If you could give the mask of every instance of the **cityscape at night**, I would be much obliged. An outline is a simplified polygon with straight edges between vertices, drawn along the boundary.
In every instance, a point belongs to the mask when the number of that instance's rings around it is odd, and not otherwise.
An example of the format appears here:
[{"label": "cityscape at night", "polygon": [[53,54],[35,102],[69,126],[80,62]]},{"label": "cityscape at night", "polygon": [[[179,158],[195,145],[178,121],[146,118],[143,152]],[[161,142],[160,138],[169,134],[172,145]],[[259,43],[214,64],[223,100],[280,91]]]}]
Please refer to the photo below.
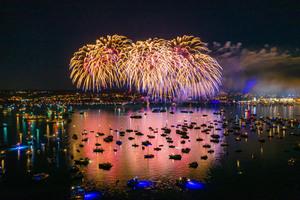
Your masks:
[{"label": "cityscape at night", "polygon": [[37,199],[70,200],[88,200],[125,199],[131,200],[198,199],[296,200],[300,198],[300,26],[300,3],[292,0],[228,1],[176,0],[146,1],[110,1],[0,0],[1,31],[0,88],[0,200],[33,200]]}]

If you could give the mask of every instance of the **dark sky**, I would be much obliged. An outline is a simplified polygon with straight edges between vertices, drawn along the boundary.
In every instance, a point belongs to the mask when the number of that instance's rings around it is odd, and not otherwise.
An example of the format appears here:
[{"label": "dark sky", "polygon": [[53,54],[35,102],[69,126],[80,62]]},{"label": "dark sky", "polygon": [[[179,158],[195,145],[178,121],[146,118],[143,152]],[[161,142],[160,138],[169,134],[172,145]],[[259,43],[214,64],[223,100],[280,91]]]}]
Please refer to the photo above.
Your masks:
[{"label": "dark sky", "polygon": [[133,1],[119,0],[77,1],[73,0],[67,1],[54,1],[40,0],[36,1],[26,0],[0,0],[0,42],[1,46],[0,73],[0,89],[74,89],[69,78],[68,64],[73,52],[86,43],[93,43],[97,37],[109,34],[120,34],[125,35],[134,40],[152,37],[162,37],[169,39],[175,36],[185,34],[192,34],[201,38],[206,42],[218,41],[224,42],[229,40],[235,42],[241,41],[246,46],[261,46],[266,43],[279,46],[296,48],[300,46],[300,2],[285,0],[278,1],[274,0],[266,1],[219,1],[205,0],[158,1],[148,0]]}]

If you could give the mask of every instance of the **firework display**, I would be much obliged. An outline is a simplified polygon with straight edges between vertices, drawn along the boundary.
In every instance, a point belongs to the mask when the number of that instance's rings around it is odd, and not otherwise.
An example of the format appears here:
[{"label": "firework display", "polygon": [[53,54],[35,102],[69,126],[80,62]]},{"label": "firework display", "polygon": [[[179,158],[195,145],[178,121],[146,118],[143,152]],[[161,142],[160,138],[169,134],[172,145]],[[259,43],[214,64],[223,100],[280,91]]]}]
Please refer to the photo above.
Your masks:
[{"label": "firework display", "polygon": [[177,81],[176,80],[177,73],[177,69],[173,60],[175,55],[171,48],[169,46],[169,41],[164,40],[155,38],[156,39],[149,39],[145,41],[137,41],[132,47],[128,53],[128,59],[124,61],[123,66],[123,73],[127,78],[127,83],[129,87],[134,87],[139,91],[146,92],[154,97],[175,96],[180,89]]},{"label": "firework display", "polygon": [[81,48],[76,52],[71,60],[70,65],[71,73],[70,77],[77,88],[82,88],[85,90],[99,90],[102,88],[107,88],[120,85],[119,72],[119,67],[126,56],[126,48],[131,45],[131,41],[124,36],[115,35],[111,36],[101,37],[97,39],[95,44],[86,45]]},{"label": "firework display", "polygon": [[189,36],[182,36],[171,40],[171,47],[176,54],[174,60],[174,65],[177,70],[177,74],[176,79],[180,86],[182,92],[188,96],[197,97],[209,97],[214,95],[218,88],[221,83],[221,68],[217,61],[207,54],[208,50],[205,43],[202,42],[199,37]]},{"label": "firework display", "polygon": [[207,98],[213,96],[218,90],[221,80],[221,71],[222,69],[215,59],[208,55],[208,50],[205,44],[198,37],[190,36],[177,37],[171,40],[167,40],[158,38],[149,39],[144,41],[138,41],[134,43],[124,36],[114,35],[99,38],[95,44],[85,45],[76,52],[70,62],[71,75],[70,76],[73,82],[77,87],[86,90],[94,90],[99,91],[106,88],[119,87],[133,89],[139,91],[155,98],[171,98],[184,96],[198,98]]}]

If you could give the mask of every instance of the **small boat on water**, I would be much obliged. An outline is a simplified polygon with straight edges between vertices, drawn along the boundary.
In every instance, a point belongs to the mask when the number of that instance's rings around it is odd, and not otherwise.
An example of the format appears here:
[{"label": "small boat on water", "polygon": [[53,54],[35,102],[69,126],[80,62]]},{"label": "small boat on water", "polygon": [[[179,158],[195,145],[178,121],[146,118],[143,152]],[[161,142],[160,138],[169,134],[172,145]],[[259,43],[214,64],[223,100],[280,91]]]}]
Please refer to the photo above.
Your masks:
[{"label": "small boat on water", "polygon": [[190,163],[189,164],[189,168],[197,168],[198,167],[198,163],[196,162],[192,162]]},{"label": "small boat on water", "polygon": [[189,153],[191,149],[189,148],[184,148],[180,150],[182,151],[180,152],[185,153]]},{"label": "small boat on water", "polygon": [[144,155],[145,160],[146,159],[149,159],[154,158],[154,155],[152,154],[148,154]]},{"label": "small boat on water", "polygon": [[99,165],[99,169],[108,170],[110,170],[111,169],[113,165],[111,163],[107,162],[105,163],[100,163]]},{"label": "small boat on water", "polygon": [[77,140],[78,138],[79,137],[75,134],[73,134],[72,137],[72,139]]},{"label": "small boat on water", "polygon": [[111,135],[108,136],[103,139],[103,140],[108,143],[113,141],[113,136]]},{"label": "small boat on water", "polygon": [[133,115],[131,116],[130,117],[130,118],[135,119],[141,119],[143,117],[140,115]]},{"label": "small boat on water", "polygon": [[139,146],[138,144],[132,144],[132,147],[136,147],[135,148]]},{"label": "small boat on water", "polygon": [[152,113],[159,113],[160,111],[160,109],[156,109],[158,108],[154,109],[153,108]]},{"label": "small boat on water", "polygon": [[74,160],[76,166],[77,165],[81,165],[86,166],[90,163],[90,159],[88,158],[81,158],[78,160]]},{"label": "small boat on water", "polygon": [[179,112],[184,113],[188,113],[190,112],[186,110],[182,110]]},{"label": "small boat on water", "polygon": [[144,146],[151,146],[153,144],[147,140],[145,141],[143,141],[142,144]]},{"label": "small boat on water", "polygon": [[210,148],[212,146],[209,144],[205,144],[204,143],[203,148]]},{"label": "small boat on water", "polygon": [[102,148],[97,148],[93,149],[93,152],[96,153],[103,153],[104,151],[104,149]]},{"label": "small boat on water", "polygon": [[176,154],[174,155],[169,155],[169,159],[177,160],[181,160],[182,156],[180,154]]},{"label": "small boat on water", "polygon": [[203,160],[207,160],[209,158],[207,157],[209,156],[205,155],[200,157],[202,161]]}]

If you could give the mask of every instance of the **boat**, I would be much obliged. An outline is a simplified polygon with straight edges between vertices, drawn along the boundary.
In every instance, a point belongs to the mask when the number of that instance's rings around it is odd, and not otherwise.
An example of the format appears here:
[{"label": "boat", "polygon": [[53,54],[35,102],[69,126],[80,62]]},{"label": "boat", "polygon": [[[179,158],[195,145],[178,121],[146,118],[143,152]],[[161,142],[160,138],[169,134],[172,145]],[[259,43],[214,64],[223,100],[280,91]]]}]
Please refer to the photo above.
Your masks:
[{"label": "boat", "polygon": [[140,132],[136,132],[135,135],[139,136],[143,136],[144,134]]},{"label": "boat", "polygon": [[108,143],[113,141],[113,136],[111,135],[108,136],[103,139],[103,140]]},{"label": "boat", "polygon": [[75,134],[73,134],[72,137],[72,139],[77,140],[78,138],[79,137]]},{"label": "boat", "polygon": [[133,115],[131,116],[130,117],[130,118],[135,119],[141,119],[143,117],[140,115]]},{"label": "boat", "polygon": [[102,148],[97,148],[93,149],[93,152],[96,153],[103,153],[104,151],[104,149]]},{"label": "boat", "polygon": [[220,135],[214,134],[212,134],[211,137],[215,139],[219,139],[220,137]]},{"label": "boat", "polygon": [[189,164],[189,168],[197,168],[198,167],[198,163],[196,162],[192,162],[190,163]]},{"label": "boat", "polygon": [[113,165],[111,163],[107,162],[105,163],[100,163],[99,165],[99,169],[108,170],[110,170],[111,169]]},{"label": "boat", "polygon": [[183,110],[179,111],[182,113],[189,113],[189,111]]},{"label": "boat", "polygon": [[132,137],[128,137],[128,140],[134,140],[136,138]]},{"label": "boat", "polygon": [[148,154],[144,155],[145,160],[146,159],[149,159],[154,158],[154,155],[152,154]]},{"label": "boat", "polygon": [[82,165],[87,166],[89,164],[90,160],[89,158],[81,158],[78,160],[74,160],[76,166],[77,165]]},{"label": "boat", "polygon": [[159,113],[160,111],[160,109],[155,108],[157,109],[152,109],[152,113]]},{"label": "boat", "polygon": [[132,144],[132,147],[136,147],[135,148],[139,146],[138,144]]},{"label": "boat", "polygon": [[203,160],[207,160],[209,158],[207,157],[209,156],[205,155],[200,157],[202,161]]},{"label": "boat", "polygon": [[211,139],[210,142],[215,143],[219,143],[219,140],[217,139]]},{"label": "boat", "polygon": [[177,160],[181,160],[182,156],[180,154],[176,154],[174,155],[169,155],[169,159]]},{"label": "boat", "polygon": [[225,142],[224,141],[221,145],[222,147],[226,147],[230,145],[229,144]]},{"label": "boat", "polygon": [[165,134],[167,134],[171,133],[171,129],[164,127],[166,128],[163,128]]},{"label": "boat", "polygon": [[210,148],[212,146],[209,144],[205,144],[204,143],[203,148]]},{"label": "boat", "polygon": [[214,150],[210,149],[211,150],[206,151],[211,154],[214,153]]},{"label": "boat", "polygon": [[184,139],[189,139],[189,136],[187,135],[182,135],[181,138]]},{"label": "boat", "polygon": [[97,132],[96,135],[96,137],[103,136],[106,134],[99,132]]},{"label": "boat", "polygon": [[147,140],[148,141],[143,141],[142,144],[144,146],[151,146],[153,144]]},{"label": "boat", "polygon": [[189,148],[184,148],[180,150],[182,151],[180,152],[185,153],[189,153],[191,149]]}]

